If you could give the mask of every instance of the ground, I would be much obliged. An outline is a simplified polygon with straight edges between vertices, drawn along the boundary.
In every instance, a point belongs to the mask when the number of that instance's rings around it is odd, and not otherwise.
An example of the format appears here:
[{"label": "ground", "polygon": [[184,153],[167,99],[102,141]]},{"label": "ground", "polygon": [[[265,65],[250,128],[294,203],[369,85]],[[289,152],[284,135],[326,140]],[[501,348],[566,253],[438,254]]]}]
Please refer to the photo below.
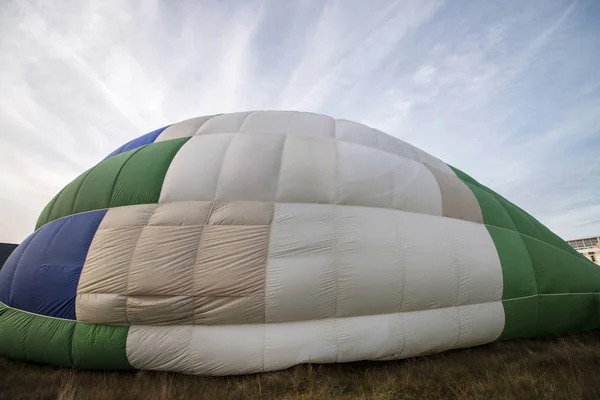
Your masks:
[{"label": "ground", "polygon": [[305,365],[278,372],[236,377],[195,377],[171,373],[141,372],[128,373],[75,371],[0,359],[0,400],[45,399],[77,400],[100,399],[142,399],[146,400],[191,399],[420,399],[600,399],[600,331],[551,339],[526,340],[498,343],[469,349],[452,351],[430,356],[392,362],[365,362],[329,365]]}]

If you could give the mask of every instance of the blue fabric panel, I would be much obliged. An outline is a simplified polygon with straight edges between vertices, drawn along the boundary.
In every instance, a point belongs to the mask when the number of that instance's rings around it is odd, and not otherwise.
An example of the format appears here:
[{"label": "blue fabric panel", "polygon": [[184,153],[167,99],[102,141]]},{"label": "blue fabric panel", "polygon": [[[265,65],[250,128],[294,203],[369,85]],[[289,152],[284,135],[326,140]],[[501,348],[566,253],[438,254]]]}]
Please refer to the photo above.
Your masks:
[{"label": "blue fabric panel", "polygon": [[79,278],[92,240],[100,223],[108,210],[104,209],[70,216],[53,221],[41,227],[17,260],[7,305],[22,310],[42,315],[68,319],[75,319],[75,300]]},{"label": "blue fabric panel", "polygon": [[154,142],[159,135],[170,125],[166,126],[146,134],[132,140],[115,150],[106,157],[105,160],[114,156],[140,147]]},{"label": "blue fabric panel", "polygon": [[35,231],[26,238],[12,253],[6,261],[0,271],[0,301],[8,306],[11,293],[11,284],[19,261],[22,255],[30,243],[35,238],[39,231]]}]

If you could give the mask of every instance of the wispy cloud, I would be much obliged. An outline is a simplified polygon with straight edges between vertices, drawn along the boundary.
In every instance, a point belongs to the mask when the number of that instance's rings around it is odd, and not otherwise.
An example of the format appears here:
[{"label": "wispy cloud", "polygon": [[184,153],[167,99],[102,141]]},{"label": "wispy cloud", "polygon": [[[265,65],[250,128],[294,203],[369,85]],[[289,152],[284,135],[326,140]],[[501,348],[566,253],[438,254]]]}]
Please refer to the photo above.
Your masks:
[{"label": "wispy cloud", "polygon": [[509,198],[565,237],[600,233],[598,214],[600,178],[600,70],[600,34],[592,16],[600,14],[600,4],[593,0],[551,0],[482,2],[355,0],[284,2],[276,0],[238,1],[118,1],[86,0],[52,4],[36,0],[7,2],[0,16],[0,184],[4,190],[0,194],[0,241],[18,241],[28,234],[45,203],[64,185],[128,139],[169,123],[204,114],[255,109],[301,109],[359,121],[396,135],[462,169]]}]

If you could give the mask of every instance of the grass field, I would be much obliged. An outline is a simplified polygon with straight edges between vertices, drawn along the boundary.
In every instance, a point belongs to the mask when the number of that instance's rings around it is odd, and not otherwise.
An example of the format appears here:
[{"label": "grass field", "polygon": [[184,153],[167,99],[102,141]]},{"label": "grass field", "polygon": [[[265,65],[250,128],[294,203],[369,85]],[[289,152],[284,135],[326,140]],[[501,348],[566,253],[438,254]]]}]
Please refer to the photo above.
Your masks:
[{"label": "grass field", "polygon": [[80,400],[97,399],[165,399],[399,399],[600,399],[600,333],[587,333],[548,340],[526,340],[492,344],[471,349],[452,351],[431,356],[393,362],[368,362],[328,365],[305,365],[278,372],[236,377],[195,377],[170,373],[142,372],[125,373],[73,371],[0,359],[0,400],[42,399]]}]

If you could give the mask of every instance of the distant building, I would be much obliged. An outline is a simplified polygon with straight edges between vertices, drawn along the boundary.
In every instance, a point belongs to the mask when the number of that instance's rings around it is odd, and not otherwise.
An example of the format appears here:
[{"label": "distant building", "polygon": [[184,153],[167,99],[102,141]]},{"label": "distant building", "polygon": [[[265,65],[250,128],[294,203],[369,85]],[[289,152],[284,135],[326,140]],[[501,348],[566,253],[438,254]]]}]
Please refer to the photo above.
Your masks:
[{"label": "distant building", "polygon": [[8,258],[12,252],[17,246],[17,244],[1,243],[0,244],[0,269],[1,269],[3,265]]},{"label": "distant building", "polygon": [[567,241],[571,246],[584,255],[593,262],[600,265],[600,236],[593,236],[579,239],[569,240]]}]

